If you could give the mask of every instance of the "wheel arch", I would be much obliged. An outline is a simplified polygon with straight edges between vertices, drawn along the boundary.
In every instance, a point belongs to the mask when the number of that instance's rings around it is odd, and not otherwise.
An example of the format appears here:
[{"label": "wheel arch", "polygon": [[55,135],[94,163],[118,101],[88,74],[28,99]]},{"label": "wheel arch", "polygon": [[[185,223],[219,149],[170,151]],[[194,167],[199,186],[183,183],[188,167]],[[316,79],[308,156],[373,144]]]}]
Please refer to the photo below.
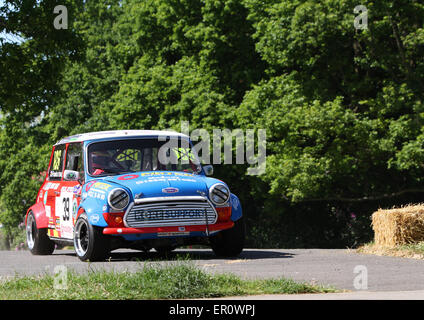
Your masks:
[{"label": "wheel arch", "polygon": [[75,218],[75,222],[81,214],[81,213],[85,213],[90,224],[100,227],[106,227],[108,226],[104,218],[103,213],[101,209],[105,203],[100,202],[93,199],[85,199],[87,200],[81,202],[77,209],[77,214]]},{"label": "wheel arch", "polygon": [[36,223],[37,229],[49,228],[48,227],[49,223],[49,219],[46,214],[44,203],[40,202],[38,202],[29,208],[27,211],[25,219],[25,225],[27,222],[28,216],[30,212],[32,212],[34,216]]},{"label": "wheel arch", "polygon": [[240,219],[242,216],[242,207],[239,198],[234,194],[232,192],[230,196],[232,208],[231,213],[231,219],[232,221],[236,221]]}]

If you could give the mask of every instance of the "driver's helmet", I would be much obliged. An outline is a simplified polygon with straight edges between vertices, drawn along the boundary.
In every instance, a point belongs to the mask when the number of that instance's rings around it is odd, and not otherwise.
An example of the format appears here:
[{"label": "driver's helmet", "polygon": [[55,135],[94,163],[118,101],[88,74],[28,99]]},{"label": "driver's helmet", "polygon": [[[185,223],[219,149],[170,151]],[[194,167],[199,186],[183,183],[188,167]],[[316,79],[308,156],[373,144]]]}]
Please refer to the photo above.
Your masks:
[{"label": "driver's helmet", "polygon": [[91,166],[93,169],[102,168],[107,168],[109,165],[111,161],[111,158],[107,152],[101,151],[95,151],[91,153]]}]

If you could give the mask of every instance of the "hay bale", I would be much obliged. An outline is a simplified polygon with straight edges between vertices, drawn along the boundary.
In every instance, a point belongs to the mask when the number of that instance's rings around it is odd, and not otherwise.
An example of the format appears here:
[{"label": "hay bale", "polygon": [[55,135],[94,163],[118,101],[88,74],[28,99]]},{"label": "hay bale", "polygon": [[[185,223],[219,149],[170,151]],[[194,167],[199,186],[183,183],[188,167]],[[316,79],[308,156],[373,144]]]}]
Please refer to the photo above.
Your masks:
[{"label": "hay bale", "polygon": [[374,231],[374,240],[376,245],[393,247],[397,245],[413,243],[424,241],[424,204],[419,204],[417,205],[409,205],[404,207],[385,210],[380,209],[372,214],[372,227]]}]

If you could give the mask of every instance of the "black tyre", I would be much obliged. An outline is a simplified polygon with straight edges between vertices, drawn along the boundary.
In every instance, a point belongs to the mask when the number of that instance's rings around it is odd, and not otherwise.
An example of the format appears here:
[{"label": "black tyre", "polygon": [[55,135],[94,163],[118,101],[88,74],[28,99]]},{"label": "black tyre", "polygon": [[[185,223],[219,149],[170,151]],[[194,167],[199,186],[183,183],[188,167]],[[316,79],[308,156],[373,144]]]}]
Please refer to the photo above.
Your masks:
[{"label": "black tyre", "polygon": [[169,245],[167,246],[162,246],[153,248],[160,254],[158,255],[165,255],[163,256],[169,255],[172,251],[176,249],[176,246]]},{"label": "black tyre", "polygon": [[129,247],[136,250],[139,250],[145,253],[151,252],[149,251],[153,248],[147,246],[141,245],[142,246]]},{"label": "black tyre", "polygon": [[33,255],[51,255],[55,248],[55,243],[48,237],[47,233],[47,229],[44,228],[40,229],[37,228],[36,221],[34,214],[30,212],[27,218],[26,227],[26,232],[27,244],[29,249]]},{"label": "black tyre", "polygon": [[102,261],[106,259],[111,251],[110,246],[110,239],[102,233],[102,228],[93,226],[89,223],[87,217],[85,213],[82,213],[75,223],[74,232],[74,245],[75,251],[79,259],[83,261]]},{"label": "black tyre", "polygon": [[210,241],[212,249],[217,256],[226,257],[235,257],[239,255],[242,251],[244,247],[245,233],[245,226],[243,218],[241,218],[235,222],[234,226],[230,229],[224,230],[219,232],[218,234],[211,237]]}]

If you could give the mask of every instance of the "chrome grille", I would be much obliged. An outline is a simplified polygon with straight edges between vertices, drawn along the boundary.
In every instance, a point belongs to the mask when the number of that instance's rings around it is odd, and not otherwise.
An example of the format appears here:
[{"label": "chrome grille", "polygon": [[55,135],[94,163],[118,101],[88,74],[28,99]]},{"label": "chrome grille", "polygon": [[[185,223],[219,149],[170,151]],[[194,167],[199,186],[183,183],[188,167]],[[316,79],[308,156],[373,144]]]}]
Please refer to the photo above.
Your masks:
[{"label": "chrome grille", "polygon": [[217,219],[217,214],[214,207],[207,198],[199,196],[190,196],[188,197],[164,197],[140,199],[136,199],[134,203],[128,208],[124,218],[125,223],[129,227],[155,227],[168,226],[191,225],[195,225],[214,224]]}]

